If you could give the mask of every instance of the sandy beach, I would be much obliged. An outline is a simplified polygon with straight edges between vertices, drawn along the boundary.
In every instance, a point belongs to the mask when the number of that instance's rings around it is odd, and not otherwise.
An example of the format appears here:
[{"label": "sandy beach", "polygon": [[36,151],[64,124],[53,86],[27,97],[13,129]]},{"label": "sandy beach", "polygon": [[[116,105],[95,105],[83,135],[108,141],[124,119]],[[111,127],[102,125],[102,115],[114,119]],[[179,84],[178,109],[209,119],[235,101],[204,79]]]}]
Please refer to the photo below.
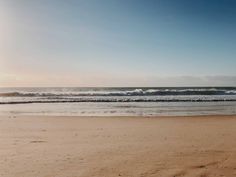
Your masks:
[{"label": "sandy beach", "polygon": [[43,0],[0,0],[0,177],[236,177],[236,32],[236,0]]},{"label": "sandy beach", "polygon": [[236,116],[207,116],[185,117],[78,117],[20,116],[19,117],[9,116],[2,116],[0,119],[0,177],[114,177],[118,176],[131,177],[178,177],[182,176],[191,177],[219,177],[221,176],[232,177],[236,176]]}]

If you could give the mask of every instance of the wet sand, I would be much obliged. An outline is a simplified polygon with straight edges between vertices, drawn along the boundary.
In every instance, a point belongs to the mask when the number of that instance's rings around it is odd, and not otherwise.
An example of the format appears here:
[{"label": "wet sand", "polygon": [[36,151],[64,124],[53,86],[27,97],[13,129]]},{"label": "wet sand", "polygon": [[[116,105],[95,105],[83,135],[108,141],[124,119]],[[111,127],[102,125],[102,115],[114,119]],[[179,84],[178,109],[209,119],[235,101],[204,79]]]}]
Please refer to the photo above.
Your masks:
[{"label": "wet sand", "polygon": [[19,117],[5,116],[0,118],[0,177],[115,177],[119,176],[128,177],[179,177],[183,176],[190,177],[236,177],[236,116],[206,116],[184,117],[154,117],[150,118],[146,117],[60,117],[38,116],[25,116]]}]

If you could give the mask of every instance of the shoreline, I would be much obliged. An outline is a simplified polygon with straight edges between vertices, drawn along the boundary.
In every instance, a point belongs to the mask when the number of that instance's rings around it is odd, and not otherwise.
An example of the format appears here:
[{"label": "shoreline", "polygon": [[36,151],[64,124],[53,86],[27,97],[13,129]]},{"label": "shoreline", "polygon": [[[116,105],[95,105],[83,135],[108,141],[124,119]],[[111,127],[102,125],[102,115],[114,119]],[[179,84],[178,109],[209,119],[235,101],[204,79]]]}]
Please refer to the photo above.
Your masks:
[{"label": "shoreline", "polygon": [[99,177],[103,176],[112,177],[122,176],[127,177],[172,177],[181,176],[191,177],[202,176],[209,177],[214,176],[218,177],[223,176],[232,177],[236,175],[236,115],[224,116],[160,116],[156,117],[118,116],[110,117],[92,116],[88,117],[80,116],[18,116],[14,117],[10,116],[0,116],[0,158],[0,177],[20,177],[18,176],[30,177],[34,176],[41,177]]},{"label": "shoreline", "polygon": [[21,115],[13,114],[11,115],[0,115],[0,119],[3,118],[41,118],[45,117],[46,118],[84,118],[110,118],[124,118],[125,119],[129,118],[148,119],[160,119],[164,118],[164,119],[168,118],[171,119],[178,118],[182,119],[187,118],[189,119],[194,118],[208,118],[206,119],[213,118],[221,118],[219,119],[226,118],[235,118],[236,120],[236,114],[228,114],[230,115],[225,114],[219,115],[220,114],[210,115],[177,115],[173,116],[167,115],[155,116],[157,115],[151,116],[141,116],[135,115],[129,116],[123,115],[125,116],[107,115],[92,116],[70,115]]}]

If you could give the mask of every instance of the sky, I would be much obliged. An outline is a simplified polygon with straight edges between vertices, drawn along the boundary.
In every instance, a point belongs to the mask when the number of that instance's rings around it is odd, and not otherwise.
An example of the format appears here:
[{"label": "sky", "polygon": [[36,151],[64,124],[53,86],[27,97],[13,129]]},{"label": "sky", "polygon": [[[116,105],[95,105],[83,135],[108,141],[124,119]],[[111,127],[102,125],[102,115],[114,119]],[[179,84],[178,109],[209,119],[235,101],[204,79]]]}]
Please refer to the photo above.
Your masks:
[{"label": "sky", "polygon": [[166,86],[236,86],[236,0],[230,0],[100,0],[0,0],[0,87],[34,87],[61,86],[65,87],[86,86],[127,86],[131,87]]}]

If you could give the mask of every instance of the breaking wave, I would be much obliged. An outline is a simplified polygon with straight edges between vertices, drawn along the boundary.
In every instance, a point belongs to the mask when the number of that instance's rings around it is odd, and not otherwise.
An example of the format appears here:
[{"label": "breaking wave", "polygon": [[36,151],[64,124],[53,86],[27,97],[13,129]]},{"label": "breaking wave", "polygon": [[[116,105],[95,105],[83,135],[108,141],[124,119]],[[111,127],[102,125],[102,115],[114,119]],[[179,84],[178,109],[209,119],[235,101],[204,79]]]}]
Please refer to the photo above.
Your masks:
[{"label": "breaking wave", "polygon": [[35,103],[64,103],[87,102],[199,102],[236,101],[236,88],[233,87],[229,88],[32,88],[4,89],[0,90],[0,104],[12,104]]},{"label": "breaking wave", "polygon": [[119,90],[89,91],[77,91],[71,92],[69,91],[53,92],[10,92],[0,93],[0,97],[39,97],[60,96],[65,96],[69,97],[80,96],[158,96],[179,95],[236,95],[236,89],[228,90],[230,89],[220,89],[213,88],[209,89],[143,89],[123,90]]}]

